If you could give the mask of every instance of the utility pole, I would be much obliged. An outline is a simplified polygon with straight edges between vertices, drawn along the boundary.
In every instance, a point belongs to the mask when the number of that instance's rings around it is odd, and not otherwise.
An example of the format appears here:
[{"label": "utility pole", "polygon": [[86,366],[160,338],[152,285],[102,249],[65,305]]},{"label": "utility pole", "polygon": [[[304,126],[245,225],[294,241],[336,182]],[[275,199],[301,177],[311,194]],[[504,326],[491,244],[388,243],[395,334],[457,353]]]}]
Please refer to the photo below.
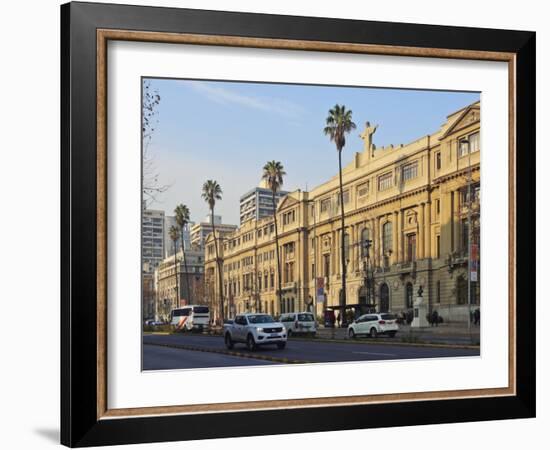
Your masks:
[{"label": "utility pole", "polygon": [[467,147],[468,157],[467,195],[467,212],[468,234],[468,251],[467,274],[467,293],[468,323],[468,329],[471,339],[471,324],[472,320],[471,305],[471,261],[472,253],[471,255],[472,237],[472,189],[471,191],[472,179],[471,152],[470,141],[467,139],[462,139],[459,143]]}]

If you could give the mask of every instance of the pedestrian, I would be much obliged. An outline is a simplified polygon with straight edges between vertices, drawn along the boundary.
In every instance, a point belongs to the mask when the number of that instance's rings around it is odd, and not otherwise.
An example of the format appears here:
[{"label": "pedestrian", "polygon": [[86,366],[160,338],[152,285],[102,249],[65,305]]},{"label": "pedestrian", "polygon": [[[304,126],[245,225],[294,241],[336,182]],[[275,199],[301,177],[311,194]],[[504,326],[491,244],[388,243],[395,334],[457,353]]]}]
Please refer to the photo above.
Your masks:
[{"label": "pedestrian", "polygon": [[340,325],[341,323],[341,317],[340,313],[338,313],[337,318],[338,327],[342,326]]},{"label": "pedestrian", "polygon": [[481,309],[477,308],[474,313],[474,323],[475,325],[479,325],[480,323],[480,310]]},{"label": "pedestrian", "polygon": [[435,326],[438,327],[439,321],[439,316],[437,310],[434,310],[432,314],[432,324],[435,323]]}]

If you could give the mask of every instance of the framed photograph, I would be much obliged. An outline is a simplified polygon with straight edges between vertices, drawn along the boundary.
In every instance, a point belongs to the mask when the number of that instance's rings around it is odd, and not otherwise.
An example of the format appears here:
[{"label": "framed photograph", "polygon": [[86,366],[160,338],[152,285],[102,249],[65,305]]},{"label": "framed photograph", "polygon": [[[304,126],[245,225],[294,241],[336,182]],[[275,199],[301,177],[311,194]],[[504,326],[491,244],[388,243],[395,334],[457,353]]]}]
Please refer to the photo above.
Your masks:
[{"label": "framed photograph", "polygon": [[62,109],[62,354],[61,442],[72,447],[534,417],[535,413],[535,151],[535,33],[531,32],[71,2],[61,7]]}]

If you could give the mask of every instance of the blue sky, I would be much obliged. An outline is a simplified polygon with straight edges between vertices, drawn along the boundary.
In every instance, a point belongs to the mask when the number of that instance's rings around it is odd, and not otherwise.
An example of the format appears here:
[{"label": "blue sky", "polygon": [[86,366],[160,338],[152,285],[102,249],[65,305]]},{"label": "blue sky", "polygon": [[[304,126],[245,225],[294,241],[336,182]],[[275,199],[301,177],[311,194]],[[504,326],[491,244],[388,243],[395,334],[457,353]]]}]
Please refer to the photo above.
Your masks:
[{"label": "blue sky", "polygon": [[190,208],[192,221],[200,221],[209,211],[201,196],[202,183],[208,179],[216,179],[223,189],[223,198],[216,206],[216,214],[222,214],[224,223],[239,223],[239,197],[259,183],[263,166],[266,161],[274,159],[282,162],[287,173],[283,188],[289,190],[313,188],[337,173],[337,153],[334,145],[322,132],[328,110],[336,104],[343,104],[353,111],[353,120],[358,127],[348,135],[343,154],[343,165],[351,161],[354,153],[362,150],[363,142],[359,137],[366,121],[379,125],[373,139],[377,146],[405,144],[437,130],[449,114],[480,99],[479,93],[450,92],[350,87],[336,87],[205,81],[151,79],[151,87],[159,92],[161,99],[158,109],[158,124],[149,147],[159,176],[159,183],[171,186],[150,208],[165,210],[171,216],[176,203],[184,203]]}]

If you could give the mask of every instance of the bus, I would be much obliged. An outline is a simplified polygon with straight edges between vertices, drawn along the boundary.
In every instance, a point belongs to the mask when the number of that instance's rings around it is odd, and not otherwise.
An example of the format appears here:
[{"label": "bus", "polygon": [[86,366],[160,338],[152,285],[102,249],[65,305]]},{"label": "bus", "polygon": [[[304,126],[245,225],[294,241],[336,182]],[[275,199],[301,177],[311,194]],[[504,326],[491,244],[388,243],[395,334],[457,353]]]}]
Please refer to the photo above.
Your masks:
[{"label": "bus", "polygon": [[170,323],[175,331],[197,331],[201,332],[206,330],[209,328],[210,320],[210,312],[208,306],[198,305],[190,305],[179,308],[173,309],[170,314],[171,319]]}]

